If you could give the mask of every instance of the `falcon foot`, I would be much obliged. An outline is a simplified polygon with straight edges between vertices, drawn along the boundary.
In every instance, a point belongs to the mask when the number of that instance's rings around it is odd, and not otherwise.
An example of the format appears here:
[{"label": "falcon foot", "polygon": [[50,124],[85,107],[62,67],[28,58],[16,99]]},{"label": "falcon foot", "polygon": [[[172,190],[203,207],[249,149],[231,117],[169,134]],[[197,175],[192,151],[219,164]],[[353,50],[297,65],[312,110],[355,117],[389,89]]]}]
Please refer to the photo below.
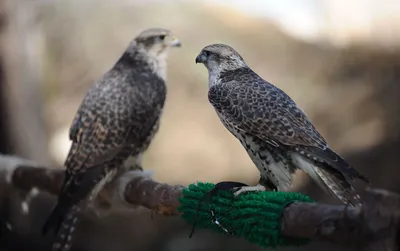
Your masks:
[{"label": "falcon foot", "polygon": [[265,186],[259,184],[255,186],[250,186],[240,187],[236,192],[235,190],[234,196],[238,196],[243,193],[250,192],[257,192],[266,191],[266,190]]},{"label": "falcon foot", "polygon": [[212,191],[210,191],[210,193],[214,193],[217,191],[223,190],[228,191],[235,191],[243,187],[248,186],[248,185],[243,183],[232,181],[225,181],[217,183]]}]

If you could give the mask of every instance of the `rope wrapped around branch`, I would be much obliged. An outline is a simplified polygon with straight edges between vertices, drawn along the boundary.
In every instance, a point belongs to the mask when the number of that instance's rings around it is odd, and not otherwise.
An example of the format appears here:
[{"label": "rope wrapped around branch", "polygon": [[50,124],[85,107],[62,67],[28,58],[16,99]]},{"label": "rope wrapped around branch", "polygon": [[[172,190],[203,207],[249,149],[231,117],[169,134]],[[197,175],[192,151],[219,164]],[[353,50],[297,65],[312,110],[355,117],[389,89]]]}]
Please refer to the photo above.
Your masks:
[{"label": "rope wrapped around branch", "polygon": [[182,218],[191,224],[203,228],[207,228],[217,232],[244,238],[251,242],[264,247],[291,246],[298,246],[308,243],[307,239],[285,237],[281,235],[281,219],[283,211],[286,206],[294,202],[313,202],[309,197],[299,193],[287,192],[274,192],[270,191],[260,192],[248,192],[235,197],[232,192],[224,190],[216,190],[214,184],[208,183],[199,183],[190,185],[187,189],[183,189],[183,197],[179,199],[182,205],[178,208],[182,213]]}]

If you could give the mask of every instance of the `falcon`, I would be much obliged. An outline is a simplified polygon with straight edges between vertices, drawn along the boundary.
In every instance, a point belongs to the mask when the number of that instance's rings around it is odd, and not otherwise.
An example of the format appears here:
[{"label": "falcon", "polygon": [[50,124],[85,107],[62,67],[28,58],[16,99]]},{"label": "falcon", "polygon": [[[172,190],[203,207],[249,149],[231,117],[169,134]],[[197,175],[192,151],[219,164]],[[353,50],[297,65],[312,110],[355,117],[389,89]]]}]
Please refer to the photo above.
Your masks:
[{"label": "falcon", "polygon": [[209,86],[208,99],[215,109],[222,123],[241,143],[260,172],[260,179],[257,186],[241,187],[235,193],[235,196],[248,191],[263,191],[267,189],[283,191],[288,190],[291,186],[294,172],[298,169],[305,171],[321,188],[346,204],[355,205],[361,204],[361,200],[351,183],[356,179],[360,179],[368,183],[368,179],[351,166],[328,146],[325,140],[313,125],[307,116],[285,92],[262,78],[247,65],[241,55],[228,45],[220,44],[212,44],[204,48],[196,58],[194,62],[204,64],[208,71],[209,79]]},{"label": "falcon", "polygon": [[166,97],[166,58],[171,47],[180,47],[180,43],[169,30],[158,28],[153,28],[142,31],[137,37],[132,40],[126,50],[113,67],[92,85],[79,107],[72,124],[69,135],[72,144],[64,165],[66,169],[64,182],[55,207],[51,213],[42,229],[45,235],[53,227],[56,234],[51,250],[69,250],[72,242],[72,235],[78,222],[78,214],[84,203],[93,199],[107,182],[111,181],[118,171],[128,167],[131,162],[141,166],[141,157],[148,147],[158,129],[161,115]]}]

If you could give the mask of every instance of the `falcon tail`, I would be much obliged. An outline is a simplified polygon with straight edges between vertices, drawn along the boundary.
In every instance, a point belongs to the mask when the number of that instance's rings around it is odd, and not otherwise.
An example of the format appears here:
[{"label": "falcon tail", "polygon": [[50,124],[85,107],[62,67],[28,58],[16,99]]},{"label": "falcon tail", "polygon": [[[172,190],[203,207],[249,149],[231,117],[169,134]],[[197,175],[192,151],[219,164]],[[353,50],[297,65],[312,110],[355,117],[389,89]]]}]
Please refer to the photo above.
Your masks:
[{"label": "falcon tail", "polygon": [[67,251],[71,248],[72,242],[72,236],[78,222],[78,214],[80,210],[79,206],[75,205],[69,208],[61,207],[64,205],[57,205],[47,220],[42,230],[43,234],[46,234],[50,229],[55,228],[55,232],[56,234],[55,238],[53,242],[52,251]]},{"label": "falcon tail", "polygon": [[327,193],[332,195],[341,201],[345,204],[349,204],[353,206],[359,205],[363,204],[361,198],[354,188],[343,174],[331,167],[324,163],[314,161],[302,155],[296,153],[292,155],[295,164],[304,171]]},{"label": "falcon tail", "polygon": [[344,177],[344,176],[337,172],[328,170],[328,168],[320,166],[322,167],[315,167],[315,173],[319,176],[319,181],[315,178],[316,183],[322,187],[324,187],[335,197],[341,201],[345,204],[349,204],[355,206],[362,205],[362,201],[360,196],[354,188]]},{"label": "falcon tail", "polygon": [[314,159],[316,163],[324,163],[330,168],[335,170],[341,174],[346,178],[353,180],[354,179],[359,179],[367,183],[371,183],[370,182],[367,177],[362,174],[357,170],[348,164],[345,160],[332,150],[328,148],[322,149],[315,147],[300,147],[298,151],[303,155],[311,160]]}]

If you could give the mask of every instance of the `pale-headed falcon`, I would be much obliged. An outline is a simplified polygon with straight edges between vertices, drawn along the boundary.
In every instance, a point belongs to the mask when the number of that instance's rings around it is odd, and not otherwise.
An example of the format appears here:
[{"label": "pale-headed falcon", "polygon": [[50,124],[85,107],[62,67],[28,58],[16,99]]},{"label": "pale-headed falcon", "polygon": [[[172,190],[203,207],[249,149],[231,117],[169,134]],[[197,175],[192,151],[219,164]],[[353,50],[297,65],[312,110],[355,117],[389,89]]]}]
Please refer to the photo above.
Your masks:
[{"label": "pale-headed falcon", "polygon": [[102,187],[114,177],[117,171],[126,167],[125,162],[133,159],[140,167],[141,155],[148,147],[158,129],[161,115],[166,97],[166,61],[169,48],[180,46],[180,42],[168,30],[160,28],[152,28],[143,31],[132,41],[113,67],[91,86],[78,109],[70,129],[70,138],[72,145],[64,165],[66,169],[65,178],[62,189],[59,195],[57,204],[48,218],[43,228],[44,234],[53,227],[56,235],[53,245],[52,250],[69,250],[72,243],[72,235],[77,224],[78,215],[83,203],[89,201],[96,196]]},{"label": "pale-headed falcon", "polygon": [[241,55],[229,46],[221,44],[212,44],[204,48],[196,58],[195,62],[204,64],[209,74],[209,88],[208,97],[225,127],[239,140],[260,172],[260,180],[258,186],[248,187],[243,187],[237,191],[236,195],[246,191],[259,191],[268,188],[275,190],[285,191],[291,187],[293,174],[297,168],[304,171],[322,188],[343,202],[353,205],[360,203],[360,198],[351,183],[355,178],[368,182],[368,179],[351,166],[328,146],[325,140],[313,125],[307,116],[285,92],[262,78],[247,65]]}]

